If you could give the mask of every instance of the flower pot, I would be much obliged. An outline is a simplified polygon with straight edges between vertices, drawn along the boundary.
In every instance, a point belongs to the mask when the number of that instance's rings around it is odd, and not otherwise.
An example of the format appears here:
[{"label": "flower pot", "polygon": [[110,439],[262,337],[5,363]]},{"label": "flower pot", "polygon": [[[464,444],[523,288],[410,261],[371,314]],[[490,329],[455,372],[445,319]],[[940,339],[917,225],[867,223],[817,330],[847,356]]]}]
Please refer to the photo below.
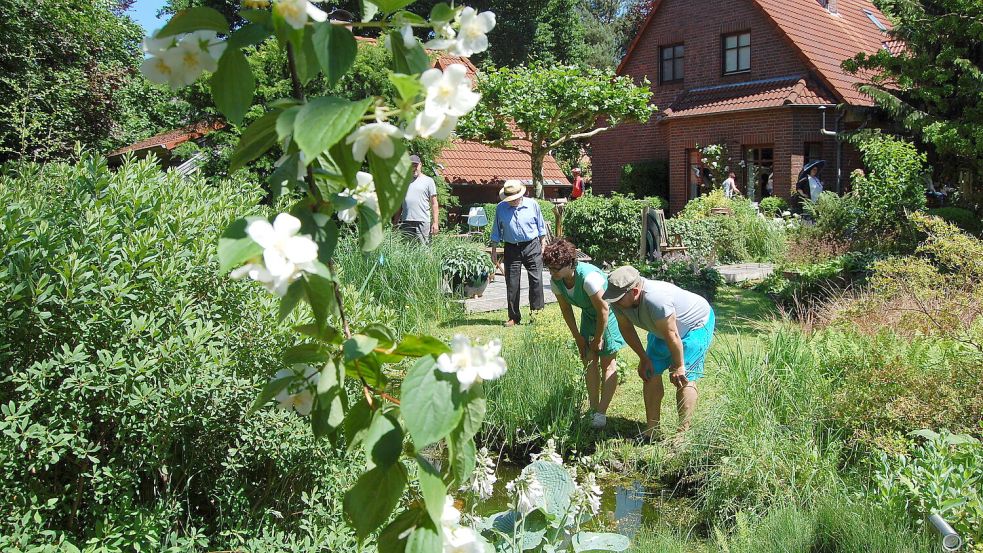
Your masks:
[{"label": "flower pot", "polygon": [[481,297],[488,284],[488,275],[490,274],[486,273],[481,276],[472,280],[471,282],[464,283],[463,290],[463,295],[467,298]]}]

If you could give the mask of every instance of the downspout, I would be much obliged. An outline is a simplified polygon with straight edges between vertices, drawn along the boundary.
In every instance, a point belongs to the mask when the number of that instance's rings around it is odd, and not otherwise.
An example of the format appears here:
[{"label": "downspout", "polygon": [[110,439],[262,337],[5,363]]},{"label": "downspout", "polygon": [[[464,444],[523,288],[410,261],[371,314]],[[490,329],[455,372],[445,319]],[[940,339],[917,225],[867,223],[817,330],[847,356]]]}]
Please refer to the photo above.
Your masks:
[{"label": "downspout", "polygon": [[830,136],[836,138],[836,194],[842,194],[842,142],[840,128],[842,121],[847,113],[843,112],[837,116],[835,124],[835,130],[831,131],[826,129],[826,106],[820,106],[819,109],[822,115],[822,126],[820,130],[821,134],[825,136]]}]

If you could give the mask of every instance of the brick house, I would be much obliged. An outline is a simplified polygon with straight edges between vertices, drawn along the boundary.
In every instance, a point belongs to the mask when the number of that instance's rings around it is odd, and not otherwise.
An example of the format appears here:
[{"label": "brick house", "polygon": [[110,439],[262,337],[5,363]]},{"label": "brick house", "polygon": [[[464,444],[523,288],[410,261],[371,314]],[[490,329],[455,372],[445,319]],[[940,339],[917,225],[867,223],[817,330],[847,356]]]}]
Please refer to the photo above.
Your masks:
[{"label": "brick house", "polygon": [[[827,131],[847,131],[874,123],[873,101],[855,89],[858,78],[843,71],[839,63],[859,52],[894,47],[885,33],[891,26],[887,18],[867,0],[655,0],[649,15],[618,68],[617,74],[649,79],[658,113],[644,124],[624,124],[592,139],[593,186],[597,192],[617,191],[623,165],[652,160],[668,161],[670,209],[675,213],[700,192],[700,157],[696,146],[725,144],[741,190],[746,193],[749,174],[758,175],[756,198],[760,198],[766,174],[772,173],[775,195],[789,198],[802,165],[817,158],[828,161],[821,175],[827,190],[842,191],[849,185],[849,171],[861,167],[858,151],[823,131],[823,112]],[[746,167],[738,167],[737,160],[745,160]]]}]

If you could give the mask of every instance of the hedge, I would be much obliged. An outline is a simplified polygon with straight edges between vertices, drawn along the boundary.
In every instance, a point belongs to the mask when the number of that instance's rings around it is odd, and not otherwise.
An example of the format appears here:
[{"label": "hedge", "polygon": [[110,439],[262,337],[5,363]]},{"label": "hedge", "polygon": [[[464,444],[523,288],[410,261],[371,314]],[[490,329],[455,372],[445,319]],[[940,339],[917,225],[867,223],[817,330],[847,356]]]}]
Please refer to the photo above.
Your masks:
[{"label": "hedge", "polygon": [[639,200],[618,194],[609,197],[587,194],[568,204],[564,212],[563,226],[566,237],[580,249],[593,258],[595,264],[607,263],[616,264],[635,261],[637,257],[639,237],[641,230],[641,211],[646,206],[664,210],[666,204],[662,198],[652,197]]}]

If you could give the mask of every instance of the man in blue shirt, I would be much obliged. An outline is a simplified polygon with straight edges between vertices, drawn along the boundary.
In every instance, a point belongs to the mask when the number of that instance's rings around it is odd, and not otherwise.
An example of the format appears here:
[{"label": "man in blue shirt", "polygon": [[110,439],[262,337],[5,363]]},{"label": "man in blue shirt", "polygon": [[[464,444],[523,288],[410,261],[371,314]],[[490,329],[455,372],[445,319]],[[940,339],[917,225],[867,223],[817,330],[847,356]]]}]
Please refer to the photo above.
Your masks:
[{"label": "man in blue shirt", "polygon": [[495,220],[491,234],[493,260],[497,265],[497,243],[504,242],[506,274],[506,285],[509,320],[503,325],[509,327],[520,323],[521,317],[519,303],[521,268],[525,267],[528,273],[530,310],[535,311],[544,309],[544,300],[542,276],[543,263],[542,258],[542,240],[546,233],[546,226],[539,204],[533,199],[524,197],[527,188],[516,180],[507,180],[499,194],[501,201],[496,207]]}]

